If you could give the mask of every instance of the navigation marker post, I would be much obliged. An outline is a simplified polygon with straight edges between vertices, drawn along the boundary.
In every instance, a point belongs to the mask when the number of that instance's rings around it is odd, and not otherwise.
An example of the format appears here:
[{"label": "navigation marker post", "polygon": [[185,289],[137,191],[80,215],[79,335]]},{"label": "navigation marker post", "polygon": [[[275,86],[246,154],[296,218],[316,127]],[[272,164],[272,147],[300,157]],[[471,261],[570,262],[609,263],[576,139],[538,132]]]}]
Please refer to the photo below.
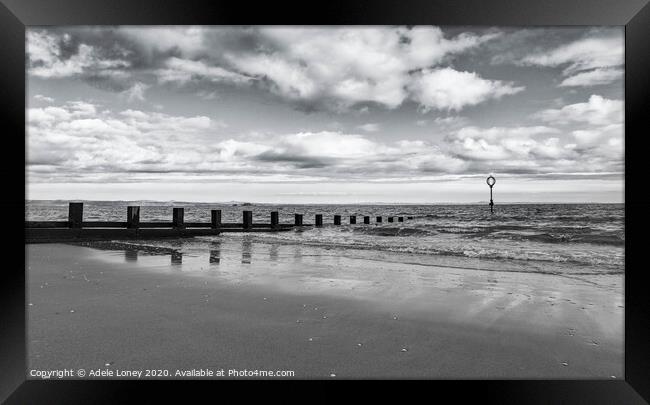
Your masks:
[{"label": "navigation marker post", "polygon": [[493,207],[494,205],[492,197],[492,189],[496,182],[496,179],[491,175],[487,177],[486,181],[488,185],[490,188],[490,204],[489,202],[491,212],[493,215]]}]

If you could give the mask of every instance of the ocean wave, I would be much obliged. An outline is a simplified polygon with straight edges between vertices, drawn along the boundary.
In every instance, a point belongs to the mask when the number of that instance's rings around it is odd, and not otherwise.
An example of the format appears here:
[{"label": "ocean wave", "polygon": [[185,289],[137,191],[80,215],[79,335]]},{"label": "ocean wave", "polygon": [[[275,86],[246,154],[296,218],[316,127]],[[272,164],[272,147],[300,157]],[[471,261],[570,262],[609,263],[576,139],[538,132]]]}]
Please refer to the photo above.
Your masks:
[{"label": "ocean wave", "polygon": [[622,254],[597,254],[590,252],[574,251],[570,249],[561,251],[548,251],[530,248],[525,249],[520,246],[512,246],[508,248],[502,245],[488,246],[484,245],[458,244],[452,245],[426,241],[420,244],[410,243],[400,243],[399,239],[378,240],[370,238],[365,240],[345,238],[338,234],[319,234],[317,230],[312,230],[293,235],[292,232],[280,234],[257,235],[257,240],[273,243],[296,244],[333,249],[339,248],[369,250],[381,252],[389,252],[436,256],[444,256],[474,258],[492,260],[507,260],[519,262],[562,263],[577,266],[598,266],[605,267],[613,271],[622,271],[623,261]]},{"label": "ocean wave", "polygon": [[564,233],[549,233],[551,232],[526,234],[522,233],[502,233],[489,235],[489,239],[506,239],[520,241],[526,241],[556,244],[591,244],[600,245],[621,246],[625,246],[625,239],[623,234],[615,233],[586,234]]},{"label": "ocean wave", "polygon": [[[391,237],[389,236],[404,237],[421,236],[432,235],[436,233],[430,230],[419,228],[393,227],[355,227],[353,228],[348,228],[351,232],[356,233],[367,235],[384,236]],[[345,230],[347,228],[341,228]]]},{"label": "ocean wave", "polygon": [[491,215],[488,213],[466,213],[458,212],[457,213],[429,214],[416,216],[416,219],[421,221],[440,222],[466,223],[477,222],[489,223],[498,222],[512,222],[524,224],[521,226],[534,225],[540,225],[546,223],[552,223],[573,224],[576,226],[588,226],[592,224],[614,223],[622,226],[624,222],[624,214],[619,214],[607,215],[600,213],[589,213],[573,215],[559,215],[552,213],[545,213],[541,215],[533,213],[523,213],[519,214],[503,213]]},{"label": "ocean wave", "polygon": [[623,232],[613,231],[598,231],[597,229],[581,227],[549,227],[543,232],[538,232],[536,228],[531,226],[517,225],[479,226],[462,227],[454,226],[424,225],[415,227],[388,226],[370,227],[340,227],[341,232],[349,232],[359,234],[386,237],[406,237],[433,236],[439,234],[458,235],[464,238],[476,238],[505,239],[521,241],[528,241],[554,244],[559,243],[569,244],[574,243],[619,246],[625,246],[625,237]]}]

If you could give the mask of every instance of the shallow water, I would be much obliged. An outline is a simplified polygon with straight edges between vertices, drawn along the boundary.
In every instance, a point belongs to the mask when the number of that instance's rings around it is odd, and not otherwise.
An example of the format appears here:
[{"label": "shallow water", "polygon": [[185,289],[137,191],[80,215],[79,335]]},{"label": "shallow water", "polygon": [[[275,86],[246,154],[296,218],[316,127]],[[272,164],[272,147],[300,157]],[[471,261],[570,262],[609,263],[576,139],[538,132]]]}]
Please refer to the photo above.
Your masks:
[{"label": "shallow water", "polygon": [[[141,205],[141,221],[170,221],[173,206],[185,206],[185,221],[209,221],[211,209],[221,209],[223,222],[240,222],[242,210],[252,210],[254,222],[269,222],[270,211],[279,211],[281,223],[293,223],[293,213],[304,213],[304,223],[312,223],[315,213],[323,214],[324,228],[298,228],[288,232],[241,235],[225,234],[220,236],[189,239],[182,241],[143,241],[139,243],[173,247],[185,254],[208,254],[210,243],[224,241],[247,244],[241,249],[250,251],[253,245],[286,246],[300,245],[334,251],[338,254],[356,255],[360,257],[432,266],[448,266],[518,272],[532,272],[573,275],[614,274],[624,272],[624,204],[525,204],[497,205],[493,215],[485,205],[273,205],[257,204],[247,205],[165,202],[85,202],[84,220],[125,220],[126,205]],[[26,207],[26,219],[31,220],[67,220],[67,201],[30,201]],[[387,222],[387,216],[404,216],[404,222]],[[334,214],[342,216],[342,226],[332,226]],[[349,215],[357,215],[357,225],[347,225]],[[370,216],[371,224],[363,225],[363,215]],[[383,223],[376,223],[375,216],[383,216]],[[414,220],[407,220],[406,216],[413,216]]]}]

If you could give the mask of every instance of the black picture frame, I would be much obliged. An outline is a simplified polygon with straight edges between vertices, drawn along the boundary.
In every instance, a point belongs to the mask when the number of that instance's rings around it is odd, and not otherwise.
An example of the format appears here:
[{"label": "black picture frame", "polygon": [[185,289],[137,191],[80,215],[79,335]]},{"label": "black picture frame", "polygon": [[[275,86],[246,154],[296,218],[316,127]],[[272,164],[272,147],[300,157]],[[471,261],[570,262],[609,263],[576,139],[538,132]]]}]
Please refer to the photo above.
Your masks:
[{"label": "black picture frame", "polygon": [[[457,0],[382,0],[311,2],[229,2],[222,0],[155,1],[151,0],[0,0],[0,113],[2,117],[3,156],[0,160],[5,192],[0,206],[3,211],[5,260],[1,270],[0,375],[0,399],[9,403],[54,403],[125,402],[138,396],[148,403],[156,395],[165,395],[172,385],[166,382],[100,381],[42,381],[26,380],[25,315],[25,256],[18,254],[24,241],[25,172],[20,170],[25,154],[25,27],[48,25],[155,25],[163,24],[256,25],[284,24],[355,25],[412,25],[423,24],[446,25],[529,26],[550,25],[625,25],[625,250],[625,380],[602,380],[427,381],[425,390],[438,398],[444,391],[457,401],[477,394],[482,402],[513,403],[539,403],[632,404],[650,401],[649,305],[644,276],[647,267],[643,265],[650,199],[643,183],[647,153],[643,143],[647,130],[646,116],[650,108],[650,7],[647,0]],[[284,396],[292,396],[285,384],[264,384]],[[317,394],[321,400],[332,395],[329,386]],[[245,395],[241,385],[236,390]]]}]

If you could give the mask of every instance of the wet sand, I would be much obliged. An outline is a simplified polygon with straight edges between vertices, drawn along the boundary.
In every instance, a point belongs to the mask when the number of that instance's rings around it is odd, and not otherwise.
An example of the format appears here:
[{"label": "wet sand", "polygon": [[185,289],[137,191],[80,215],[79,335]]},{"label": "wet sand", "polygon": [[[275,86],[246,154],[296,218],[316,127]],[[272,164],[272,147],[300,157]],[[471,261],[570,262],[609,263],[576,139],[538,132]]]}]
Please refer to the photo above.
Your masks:
[{"label": "wet sand", "polygon": [[532,273],[498,272],[400,263],[385,256],[293,245],[264,244],[233,237],[211,245],[210,250],[162,255],[133,250],[108,250],[60,244],[26,245],[28,285],[28,369],[170,370],[172,376],[177,369],[294,370],[296,378],[582,378],[623,379],[623,275],[569,277]]}]

